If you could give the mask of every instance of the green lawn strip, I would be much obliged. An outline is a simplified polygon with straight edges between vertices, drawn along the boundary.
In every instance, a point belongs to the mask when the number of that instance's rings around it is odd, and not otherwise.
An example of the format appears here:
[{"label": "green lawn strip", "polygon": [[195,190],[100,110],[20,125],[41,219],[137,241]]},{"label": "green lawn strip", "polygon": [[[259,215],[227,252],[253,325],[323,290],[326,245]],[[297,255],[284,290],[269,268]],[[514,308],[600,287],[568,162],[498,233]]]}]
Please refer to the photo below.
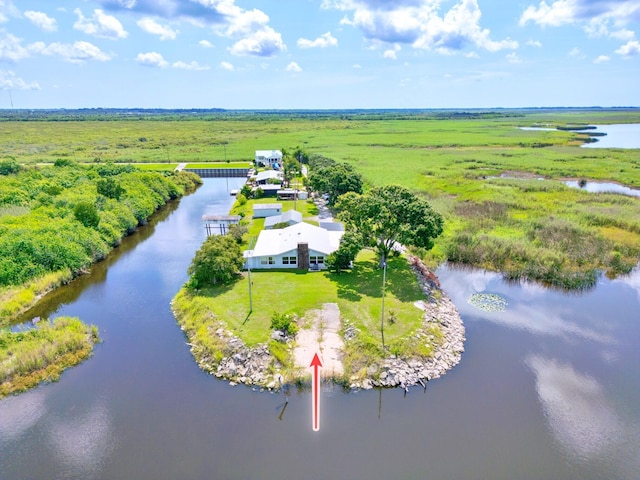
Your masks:
[{"label": "green lawn strip", "polygon": [[[373,253],[365,250],[357,257],[353,270],[337,274],[326,272],[312,272],[296,270],[251,271],[253,311],[249,315],[249,290],[248,275],[245,271],[239,280],[230,285],[224,285],[193,292],[183,287],[174,300],[173,305],[178,321],[190,338],[190,342],[205,350],[203,355],[219,359],[222,355],[214,350],[222,348],[212,337],[211,332],[218,328],[219,321],[250,346],[268,342],[271,334],[270,325],[273,313],[293,313],[300,319],[311,310],[321,308],[323,303],[337,303],[340,309],[342,321],[354,326],[360,331],[360,342],[376,351],[378,356],[382,355],[381,322],[382,296],[382,272]],[[389,259],[386,286],[384,333],[386,346],[397,346],[398,353],[409,356],[424,353],[424,349],[409,352],[406,340],[422,326],[422,312],[414,306],[414,302],[425,298],[404,257]],[[207,344],[212,350],[207,351]]]},{"label": "green lawn strip", "polygon": [[91,354],[95,343],[99,341],[97,327],[83,324],[78,318],[60,317],[51,322],[44,322],[33,329],[22,332],[0,331],[0,398],[9,394],[16,393],[32,388],[44,381],[56,381],[64,370],[81,362]]},{"label": "green lawn strip", "polygon": [[138,169],[145,171],[173,171],[179,165],[176,163],[133,163],[132,165]]}]

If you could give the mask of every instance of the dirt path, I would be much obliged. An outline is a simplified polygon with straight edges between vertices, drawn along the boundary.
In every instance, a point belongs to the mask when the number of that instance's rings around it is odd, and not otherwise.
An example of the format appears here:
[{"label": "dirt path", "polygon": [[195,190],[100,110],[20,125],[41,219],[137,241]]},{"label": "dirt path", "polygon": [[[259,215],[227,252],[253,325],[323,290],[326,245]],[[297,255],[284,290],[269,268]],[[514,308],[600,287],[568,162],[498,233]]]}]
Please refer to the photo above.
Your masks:
[{"label": "dirt path", "polygon": [[328,376],[334,375],[339,376],[343,374],[342,353],[344,344],[339,332],[341,324],[340,319],[340,313],[337,303],[326,303],[321,310],[315,310],[307,313],[306,320],[311,320],[310,328],[301,328],[296,337],[296,346],[294,350],[294,355],[296,366],[308,369],[315,353],[318,353],[322,363],[321,376]]}]

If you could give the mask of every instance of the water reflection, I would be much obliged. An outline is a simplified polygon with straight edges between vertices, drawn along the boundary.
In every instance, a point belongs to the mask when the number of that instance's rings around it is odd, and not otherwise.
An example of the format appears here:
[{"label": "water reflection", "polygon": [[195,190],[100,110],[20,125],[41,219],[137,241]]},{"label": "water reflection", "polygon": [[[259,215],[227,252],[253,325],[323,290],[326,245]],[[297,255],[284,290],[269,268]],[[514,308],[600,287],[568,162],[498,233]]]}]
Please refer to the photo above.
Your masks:
[{"label": "water reflection", "polygon": [[36,424],[45,412],[45,400],[46,396],[43,390],[37,390],[21,397],[14,396],[3,399],[0,411],[0,439],[5,440],[14,440],[19,437],[32,426]]},{"label": "water reflection", "polygon": [[109,413],[104,404],[98,404],[93,406],[86,412],[73,411],[61,417],[52,419],[48,431],[51,443],[56,454],[69,469],[73,477],[94,477],[99,470],[101,466],[115,446]]},{"label": "water reflection", "polygon": [[[579,322],[570,319],[574,314],[573,310],[569,307],[565,309],[561,307],[554,309],[545,308],[548,301],[549,290],[533,283],[524,283],[517,285],[509,285],[501,279],[500,274],[474,269],[467,269],[461,270],[448,266],[454,276],[459,277],[459,281],[454,282],[452,287],[447,286],[447,290],[461,312],[471,314],[477,318],[507,327],[522,330],[539,335],[547,335],[567,339],[577,337],[602,343],[611,343],[614,339],[601,331],[585,326],[583,319]],[[469,293],[497,293],[506,298],[508,305],[504,312],[489,312],[481,310],[468,304]],[[576,296],[580,294],[566,294]]]},{"label": "water reflection", "polygon": [[571,365],[540,356],[531,356],[526,362],[536,376],[536,389],[547,419],[556,439],[570,452],[583,459],[587,459],[604,450],[611,450],[616,443],[622,427],[621,421],[606,397],[604,388],[594,378],[577,372]]}]

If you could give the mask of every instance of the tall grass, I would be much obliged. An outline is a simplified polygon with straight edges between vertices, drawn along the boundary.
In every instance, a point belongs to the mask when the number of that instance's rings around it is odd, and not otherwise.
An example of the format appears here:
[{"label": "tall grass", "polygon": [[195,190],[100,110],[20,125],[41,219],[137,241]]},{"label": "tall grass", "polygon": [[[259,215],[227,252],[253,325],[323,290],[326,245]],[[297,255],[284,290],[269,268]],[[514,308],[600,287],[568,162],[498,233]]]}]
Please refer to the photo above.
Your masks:
[{"label": "tall grass", "polygon": [[56,381],[65,369],[77,364],[91,354],[93,346],[98,340],[97,327],[84,325],[78,318],[61,317],[52,322],[44,322],[33,329],[21,332],[0,331],[0,398],[8,394],[25,390],[34,386],[43,381]]}]

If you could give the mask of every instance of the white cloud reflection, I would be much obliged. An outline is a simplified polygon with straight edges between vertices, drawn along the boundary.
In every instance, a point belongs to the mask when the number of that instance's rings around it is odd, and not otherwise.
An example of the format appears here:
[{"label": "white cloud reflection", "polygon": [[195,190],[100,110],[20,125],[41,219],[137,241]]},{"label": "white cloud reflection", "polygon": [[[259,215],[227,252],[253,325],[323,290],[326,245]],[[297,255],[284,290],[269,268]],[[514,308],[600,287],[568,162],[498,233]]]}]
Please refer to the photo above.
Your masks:
[{"label": "white cloud reflection", "polygon": [[71,418],[52,419],[49,431],[50,439],[58,456],[75,472],[81,472],[89,476],[95,475],[99,471],[103,462],[114,447],[114,443],[109,413],[105,405],[97,405],[84,414],[76,414]]},{"label": "white cloud reflection", "polygon": [[0,441],[12,440],[17,438],[34,425],[35,425],[46,412],[45,402],[46,396],[43,389],[39,389],[20,396],[10,396],[0,400]]},{"label": "white cloud reflection", "polygon": [[624,421],[620,418],[606,393],[606,389],[593,377],[577,372],[571,365],[540,356],[535,355],[530,357],[525,361],[535,375],[537,392],[550,428],[558,442],[572,457],[585,461],[590,461],[604,457],[612,461],[627,479],[626,475],[640,466],[640,462],[637,454],[638,426]]}]

